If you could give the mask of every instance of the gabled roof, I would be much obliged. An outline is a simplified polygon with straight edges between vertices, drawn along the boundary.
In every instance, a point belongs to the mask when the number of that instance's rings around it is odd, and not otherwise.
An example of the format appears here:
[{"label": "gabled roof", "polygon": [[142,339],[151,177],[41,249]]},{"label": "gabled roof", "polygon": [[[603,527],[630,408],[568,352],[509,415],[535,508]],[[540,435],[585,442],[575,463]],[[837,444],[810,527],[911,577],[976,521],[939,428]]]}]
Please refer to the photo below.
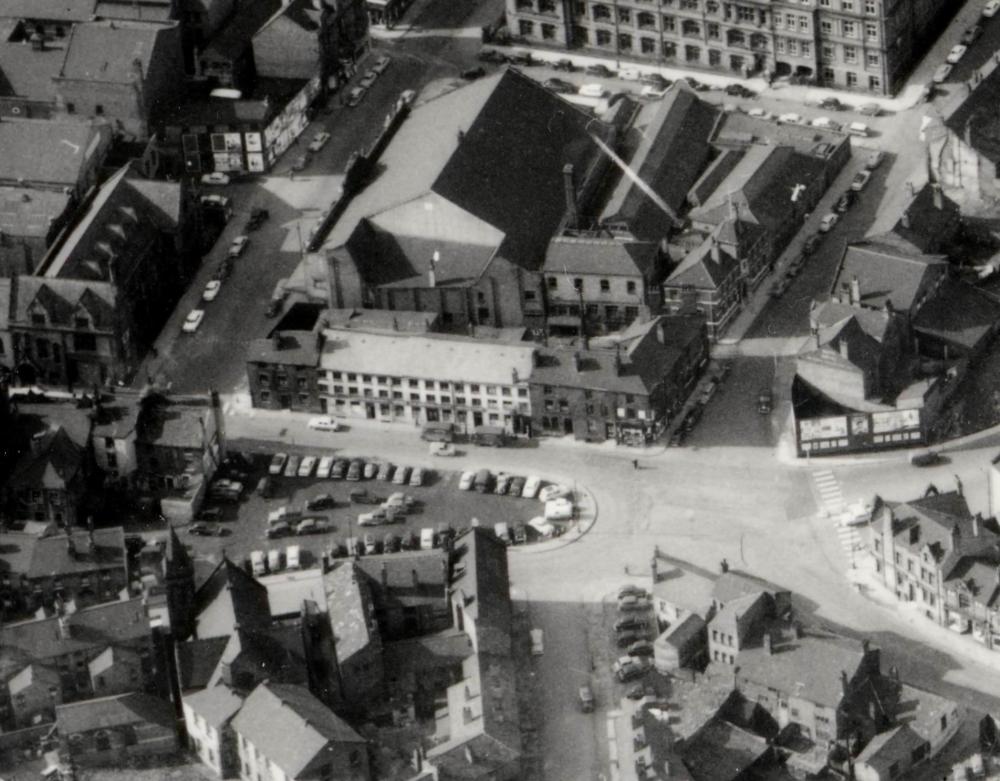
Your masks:
[{"label": "gabled roof", "polygon": [[213,676],[229,641],[229,635],[211,638],[191,640],[177,644],[176,650],[178,677],[182,691],[205,688]]},{"label": "gabled roof", "polygon": [[855,760],[855,764],[864,765],[873,769],[880,774],[888,775],[892,766],[900,762],[902,767],[910,767],[915,750],[928,743],[905,724],[904,724],[877,735],[871,739]]},{"label": "gabled roof", "polygon": [[707,238],[704,242],[686,256],[668,277],[665,284],[671,287],[681,287],[690,286],[699,290],[716,290],[728,279],[739,271],[739,262],[724,249],[719,247],[717,261],[713,256],[713,238]]},{"label": "gabled roof", "polygon": [[990,336],[993,327],[1000,318],[1000,302],[965,282],[950,278],[944,280],[934,294],[922,305],[913,321],[913,327],[917,332],[936,337],[963,350],[973,350]]},{"label": "gabled roof", "polygon": [[18,461],[7,483],[8,487],[17,488],[31,487],[37,490],[46,489],[62,489],[69,485],[81,472],[86,452],[71,439],[63,429],[59,428],[34,436],[32,442],[32,449],[24,453]]},{"label": "gabled roof", "polygon": [[379,642],[379,637],[375,629],[369,584],[359,577],[353,561],[346,561],[325,575],[325,586],[327,594],[327,609],[336,645],[337,658],[340,664],[346,664],[351,657],[367,648],[370,644]]},{"label": "gabled roof", "polygon": [[868,239],[895,246],[904,251],[915,254],[932,252],[950,238],[950,234],[957,226],[959,218],[959,206],[940,191],[935,192],[936,184],[928,183],[914,194],[898,216],[891,211],[880,213],[868,232]]},{"label": "gabled roof", "polygon": [[227,686],[217,685],[183,696],[183,704],[188,707],[196,714],[200,716],[210,725],[220,730],[241,708],[244,700]]},{"label": "gabled roof", "polygon": [[770,747],[765,739],[719,718],[713,718],[677,748],[693,781],[729,781],[744,777],[748,770],[768,754]]},{"label": "gabled roof", "polygon": [[1000,113],[996,110],[1000,102],[1000,73],[994,70],[985,78],[979,81],[971,92],[943,122],[949,130],[963,140],[967,140],[975,150],[993,163],[1000,163]]},{"label": "gabled roof", "polygon": [[562,235],[555,238],[549,243],[543,270],[545,274],[590,274],[612,276],[638,276],[652,281],[656,271],[659,248],[656,242],[639,241],[631,238],[624,239],[607,235],[603,236],[581,237]]},{"label": "gabled roof", "polygon": [[133,84],[139,70],[143,78],[148,76],[150,65],[154,58],[166,56],[168,63],[175,58],[166,48],[179,45],[176,24],[116,20],[112,21],[89,21],[74,25],[69,36],[65,60],[57,78],[121,84]]},{"label": "gabled roof", "polygon": [[22,692],[30,688],[48,689],[51,685],[61,688],[60,674],[57,670],[47,666],[38,664],[30,664],[7,681],[7,688],[12,699]]},{"label": "gabled roof", "polygon": [[194,609],[196,617],[196,635],[200,638],[218,637],[231,634],[236,626],[246,629],[268,626],[271,622],[267,590],[239,566],[224,558],[208,581],[202,585],[195,595]]},{"label": "gabled roof", "polygon": [[112,287],[108,282],[21,275],[13,283],[13,301],[11,319],[17,322],[30,322],[32,310],[41,307],[52,324],[69,326],[73,324],[73,318],[83,297],[87,296],[87,310],[93,318],[93,327],[98,330],[110,330],[113,326],[113,315],[116,298]]},{"label": "gabled roof", "polygon": [[363,747],[365,740],[306,689],[302,686],[264,682],[255,688],[232,721],[233,730],[247,740],[270,762],[276,765],[289,779],[296,779],[319,758]]},{"label": "gabled roof", "polygon": [[821,341],[825,343],[849,321],[854,320],[863,332],[878,342],[882,342],[891,319],[890,315],[883,310],[879,310],[845,304],[834,297],[817,305],[810,313],[810,319],[820,331],[822,335]]},{"label": "gabled roof", "polygon": [[478,651],[499,654],[511,654],[511,616],[506,546],[489,530],[484,527],[472,527],[456,537],[453,548],[455,557],[453,571],[457,573],[453,579],[452,588],[453,599],[460,601],[463,610],[475,619]]},{"label": "gabled roof", "polygon": [[226,60],[235,61],[251,48],[253,35],[281,10],[281,0],[257,0],[254,2],[237,5],[237,10],[206,46],[201,56],[207,60]]},{"label": "gabled roof", "polygon": [[56,706],[56,719],[59,731],[64,735],[145,723],[153,724],[163,729],[173,731],[175,727],[175,718],[173,708],[168,702],[144,693],[136,692],[126,694],[86,700]]},{"label": "gabled roof", "polygon": [[[637,128],[643,137],[628,163],[639,179],[652,189],[676,215],[683,206],[686,196],[707,162],[711,151],[710,137],[722,112],[716,107],[701,100],[682,79],[675,83],[663,100],[655,105],[653,117],[646,126]],[[601,221],[626,221],[631,231],[640,237],[656,240],[666,235],[675,222],[629,176],[622,175],[619,183],[601,214]]]},{"label": "gabled roof", "polygon": [[831,288],[831,295],[837,295],[844,285],[850,285],[856,276],[860,287],[862,307],[883,308],[887,300],[896,311],[909,312],[915,303],[920,292],[926,288],[932,275],[943,272],[947,265],[946,257],[935,255],[909,254],[886,244],[880,238],[849,245],[845,250]]},{"label": "gabled roof", "polygon": [[386,555],[365,556],[357,560],[356,567],[370,577],[374,588],[382,589],[406,591],[416,588],[445,588],[448,584],[449,571],[448,562],[448,553],[442,549],[403,551]]},{"label": "gabled roof", "polygon": [[[70,205],[72,198],[71,194],[64,191],[25,187],[0,187],[0,231],[10,237],[28,237],[39,238],[48,241],[53,230],[53,225],[63,217]],[[28,273],[34,271],[34,264],[29,264]],[[13,249],[5,246],[5,250]]]}]

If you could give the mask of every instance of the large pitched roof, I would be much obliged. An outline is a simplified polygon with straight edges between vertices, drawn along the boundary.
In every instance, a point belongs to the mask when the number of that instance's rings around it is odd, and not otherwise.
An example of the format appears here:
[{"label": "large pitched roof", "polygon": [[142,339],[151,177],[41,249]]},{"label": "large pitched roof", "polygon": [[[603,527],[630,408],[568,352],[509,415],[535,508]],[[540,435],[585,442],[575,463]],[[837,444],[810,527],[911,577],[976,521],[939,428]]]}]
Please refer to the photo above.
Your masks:
[{"label": "large pitched roof", "polygon": [[204,688],[208,685],[217,669],[229,641],[229,635],[219,637],[191,640],[177,644],[176,653],[178,677],[182,691]]},{"label": "large pitched roof", "polygon": [[257,750],[291,779],[295,779],[322,755],[344,750],[345,745],[362,746],[366,741],[306,689],[302,686],[264,682],[253,690],[232,722],[233,730],[252,743]]},{"label": "large pitched roof", "polygon": [[96,164],[93,158],[110,134],[106,126],[77,121],[41,120],[6,120],[0,124],[0,147],[5,151],[0,157],[0,180],[19,181],[30,183],[76,187],[85,168]]},{"label": "large pitched roof", "polygon": [[849,245],[845,250],[831,288],[831,293],[835,295],[856,277],[860,285],[862,306],[881,309],[887,300],[896,311],[909,312],[920,292],[926,288],[930,275],[938,272],[948,264],[943,256],[905,253],[876,239]]},{"label": "large pitched roof", "polygon": [[212,726],[220,730],[241,708],[244,700],[227,686],[217,685],[183,696],[183,703]]},{"label": "large pitched roof", "polygon": [[[682,207],[689,190],[695,182],[710,157],[712,132],[721,114],[717,107],[703,101],[682,80],[675,83],[662,102],[655,104],[654,113],[648,124],[636,128],[642,134],[640,143],[628,163],[639,179],[651,188],[676,214]],[[656,240],[667,234],[674,222],[631,177],[623,175],[601,214],[601,221],[626,221],[631,231],[644,238]]]},{"label": "large pitched roof", "polygon": [[208,581],[199,588],[195,595],[196,633],[200,639],[230,635],[236,626],[246,629],[268,626],[271,620],[267,590],[239,566],[224,558]]},{"label": "large pitched roof", "polygon": [[168,702],[141,692],[125,694],[86,700],[56,706],[56,719],[59,731],[64,735],[95,730],[103,728],[108,729],[142,723],[150,723],[171,731],[175,730],[175,719],[173,707]]},{"label": "large pitched roof", "polygon": [[959,206],[940,191],[935,192],[935,184],[928,183],[913,195],[900,214],[882,209],[868,231],[869,238],[898,248],[902,251],[916,254],[932,252],[949,238],[949,232],[956,227],[959,216]]},{"label": "large pitched roof", "polygon": [[31,449],[20,457],[8,481],[8,487],[31,487],[35,489],[62,489],[72,482],[82,470],[85,452],[76,442],[60,427],[34,436]]},{"label": "large pitched roof", "polygon": [[36,578],[94,572],[105,569],[125,568],[126,554],[123,527],[96,529],[93,533],[93,547],[90,546],[90,534],[84,530],[75,530],[69,535],[63,534],[43,537],[15,532],[0,534],[0,572]]},{"label": "large pitched roof", "polygon": [[325,575],[325,586],[327,594],[327,609],[336,645],[337,658],[341,664],[345,664],[353,656],[379,640],[373,621],[373,609],[368,584],[358,577],[354,562],[348,560]]},{"label": "large pitched roof", "polygon": [[491,531],[483,527],[471,527],[454,540],[455,563],[454,571],[458,573],[454,578],[452,585],[453,599],[460,600],[463,611],[474,617],[477,635],[477,649],[481,652],[510,654],[511,634],[510,585],[507,567],[507,549]]},{"label": "large pitched roof", "polygon": [[606,235],[588,237],[558,236],[549,243],[543,271],[548,274],[597,274],[611,276],[638,276],[651,280],[656,270],[659,247],[656,242],[638,241],[630,238],[624,239]]},{"label": "large pitched roof", "polygon": [[729,277],[738,272],[739,262],[720,246],[717,253],[718,259],[713,256],[713,238],[707,238],[704,242],[687,254],[681,262],[668,277],[666,284],[672,287],[690,286],[702,290],[714,290],[721,286]]},{"label": "large pitched roof", "polygon": [[89,314],[95,330],[110,330],[113,325],[113,315],[116,298],[112,285],[106,282],[69,279],[48,278],[41,276],[18,276],[14,281],[12,294],[11,319],[20,322],[29,322],[32,307],[41,307],[52,324],[70,326],[77,312],[84,310]]},{"label": "large pitched roof", "polygon": [[972,350],[991,334],[992,329],[1000,317],[1000,302],[965,282],[953,279],[945,279],[937,290],[919,309],[912,325],[917,332],[934,336],[966,350]]},{"label": "large pitched roof", "polygon": [[969,140],[973,148],[993,163],[1000,163],[1000,112],[997,107],[1000,106],[1000,72],[994,70],[990,75],[980,81],[973,90],[944,121],[945,125],[960,138]]}]

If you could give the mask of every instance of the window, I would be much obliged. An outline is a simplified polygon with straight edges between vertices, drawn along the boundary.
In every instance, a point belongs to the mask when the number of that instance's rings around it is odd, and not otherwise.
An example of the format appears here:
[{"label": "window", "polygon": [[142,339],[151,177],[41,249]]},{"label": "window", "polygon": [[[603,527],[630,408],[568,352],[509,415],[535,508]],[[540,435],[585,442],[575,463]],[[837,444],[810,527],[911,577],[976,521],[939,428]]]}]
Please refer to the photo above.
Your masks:
[{"label": "window", "polygon": [[685,46],[685,58],[687,62],[696,62],[700,61],[701,55],[700,47],[688,45],[689,46]]},{"label": "window", "polygon": [[857,51],[856,47],[852,46],[844,46],[843,51],[844,61],[849,64],[855,64],[857,61]]},{"label": "window", "polygon": [[875,0],[865,0],[865,13],[873,15],[877,13],[877,8]]},{"label": "window", "polygon": [[858,82],[858,77],[856,73],[850,72],[846,72],[846,83],[848,87],[856,87]]},{"label": "window", "polygon": [[583,287],[583,282],[582,278],[573,278],[573,286],[574,290],[578,291],[582,291]]},{"label": "window", "polygon": [[610,292],[610,283],[608,279],[600,279],[600,288],[601,292]]},{"label": "window", "polygon": [[618,8],[618,14],[619,22],[623,24],[631,24],[631,13],[630,9],[626,8]]},{"label": "window", "polygon": [[881,91],[881,81],[880,77],[874,76],[869,76],[869,89],[873,91]]},{"label": "window", "polygon": [[627,294],[635,294],[637,289],[635,281],[628,281],[626,284]]},{"label": "window", "polygon": [[871,40],[878,40],[878,26],[876,22],[867,21],[864,25],[866,39]]},{"label": "window", "polygon": [[[656,54],[656,41],[653,39],[644,37],[640,39],[640,47],[643,54]],[[2,343],[0,343],[0,351],[3,351]]]},{"label": "window", "polygon": [[848,20],[844,20],[841,22],[842,28],[842,32],[843,36],[848,37],[855,37],[856,33],[856,26],[854,22]]},{"label": "window", "polygon": [[707,26],[707,37],[710,39],[717,40],[721,37],[719,24],[715,23],[709,23]]},{"label": "window", "polygon": [[701,35],[701,29],[699,24],[692,20],[684,20],[682,23],[682,34],[691,37],[697,37]]},{"label": "window", "polygon": [[879,52],[873,51],[868,51],[866,54],[866,65],[869,67],[878,67],[880,64],[880,56]]},{"label": "window", "polygon": [[519,31],[519,35],[526,37],[530,37],[534,35],[534,22],[527,20],[519,20],[518,25]]},{"label": "window", "polygon": [[92,334],[74,334],[74,344],[75,350],[83,352],[93,352],[97,350],[97,343],[96,336]]},{"label": "window", "polygon": [[820,21],[820,30],[823,35],[831,35],[833,31],[832,22],[824,19]]},{"label": "window", "polygon": [[672,32],[676,30],[675,23],[675,17],[665,15],[662,17],[663,27],[664,32]]},{"label": "window", "polygon": [[[556,30],[555,25],[544,23],[541,26],[541,35],[544,40],[551,40],[556,38]],[[527,292],[525,297],[528,298]]]},{"label": "window", "polygon": [[618,41],[619,49],[625,51],[630,51],[633,46],[633,39],[631,35],[627,34],[619,34]]}]

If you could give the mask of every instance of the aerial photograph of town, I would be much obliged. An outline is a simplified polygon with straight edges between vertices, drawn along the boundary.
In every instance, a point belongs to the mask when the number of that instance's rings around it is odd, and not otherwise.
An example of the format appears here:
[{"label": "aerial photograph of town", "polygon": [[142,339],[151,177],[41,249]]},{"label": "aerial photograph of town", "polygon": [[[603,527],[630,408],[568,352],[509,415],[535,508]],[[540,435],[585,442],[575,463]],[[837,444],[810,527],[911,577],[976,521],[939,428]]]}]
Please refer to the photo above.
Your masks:
[{"label": "aerial photograph of town", "polygon": [[0,781],[1000,781],[1000,0],[0,0]]}]

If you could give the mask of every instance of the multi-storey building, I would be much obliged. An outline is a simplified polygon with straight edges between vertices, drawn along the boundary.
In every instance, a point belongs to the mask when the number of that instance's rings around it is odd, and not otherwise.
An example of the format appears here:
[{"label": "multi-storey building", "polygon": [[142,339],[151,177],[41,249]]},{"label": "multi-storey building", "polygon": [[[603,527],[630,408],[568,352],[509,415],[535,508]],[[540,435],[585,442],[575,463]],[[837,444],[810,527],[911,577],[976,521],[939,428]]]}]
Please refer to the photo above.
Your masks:
[{"label": "multi-storey building", "polygon": [[826,86],[863,90],[882,95],[896,90],[949,9],[946,0],[801,0],[743,0],[737,3],[726,0],[507,0],[507,21],[512,34],[528,43],[605,53],[617,59],[633,59],[651,64],[710,68],[744,76],[756,73],[776,77],[793,77]]}]

